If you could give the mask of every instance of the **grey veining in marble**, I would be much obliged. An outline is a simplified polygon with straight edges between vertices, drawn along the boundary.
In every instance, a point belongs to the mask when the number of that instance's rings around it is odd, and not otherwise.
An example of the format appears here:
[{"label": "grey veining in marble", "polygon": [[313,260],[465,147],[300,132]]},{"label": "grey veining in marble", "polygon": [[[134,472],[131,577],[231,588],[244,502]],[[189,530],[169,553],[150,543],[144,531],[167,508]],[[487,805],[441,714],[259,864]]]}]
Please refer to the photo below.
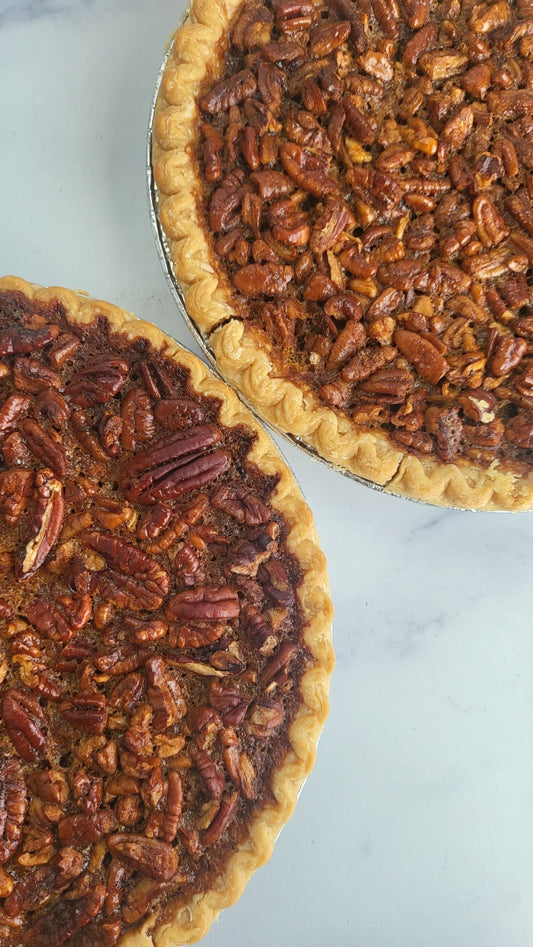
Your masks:
[{"label": "grey veining in marble", "polygon": [[[32,23],[45,17],[76,17],[80,7],[85,7],[95,16],[109,12],[109,3],[105,0],[3,0],[0,4],[0,28],[9,23],[25,22]],[[114,9],[118,10],[126,8],[127,0],[115,0]]]},{"label": "grey veining in marble", "polygon": [[0,6],[0,28],[10,22],[25,21],[32,22],[43,17],[54,15],[66,15],[73,12],[72,10],[73,4],[68,2],[68,0],[4,0]]}]

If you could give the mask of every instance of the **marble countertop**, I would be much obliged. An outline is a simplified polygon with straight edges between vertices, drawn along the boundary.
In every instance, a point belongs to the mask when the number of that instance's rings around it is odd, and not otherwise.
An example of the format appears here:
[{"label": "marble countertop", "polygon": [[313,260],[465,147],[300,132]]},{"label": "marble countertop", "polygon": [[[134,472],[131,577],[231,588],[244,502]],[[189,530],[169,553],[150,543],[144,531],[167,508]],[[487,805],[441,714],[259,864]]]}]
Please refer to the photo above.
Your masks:
[{"label": "marble countertop", "polygon": [[[336,615],[334,629],[337,663],[332,682],[330,715],[319,748],[317,763],[270,862],[255,875],[238,905],[226,911],[204,940],[206,947],[263,947],[299,943],[312,947],[528,947],[533,943],[533,673],[531,516],[444,511],[381,494],[340,476],[286,443],[278,441],[312,508],[329,564]],[[32,281],[80,288],[152,320],[197,352],[187,327],[179,320],[158,256],[148,209],[145,167],[146,134],[152,96],[165,44],[182,11],[183,0],[0,0],[0,269]]]}]

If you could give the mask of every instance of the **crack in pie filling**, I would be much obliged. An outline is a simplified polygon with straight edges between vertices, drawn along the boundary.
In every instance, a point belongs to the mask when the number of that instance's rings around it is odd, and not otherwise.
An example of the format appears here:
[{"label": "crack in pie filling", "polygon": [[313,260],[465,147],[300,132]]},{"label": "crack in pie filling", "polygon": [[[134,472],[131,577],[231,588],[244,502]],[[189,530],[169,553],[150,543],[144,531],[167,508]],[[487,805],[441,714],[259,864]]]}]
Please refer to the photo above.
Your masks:
[{"label": "crack in pie filling", "polygon": [[526,0],[475,3],[470,0],[241,0],[195,0],[173,43],[163,72],[154,114],[152,161],[159,219],[189,315],[211,349],[222,375],[243,392],[264,419],[299,439],[339,468],[403,494],[438,504],[488,509],[531,509],[533,502],[531,451],[533,444],[533,312],[531,301],[533,251],[533,2]]},{"label": "crack in pie filling", "polygon": [[13,276],[0,279],[0,937],[1,947],[168,947],[201,939],[220,910],[238,898],[252,872],[269,857],[278,832],[292,813],[300,787],[313,765],[317,740],[325,719],[333,657],[327,572],[311,514],[288,468],[260,426],[232,392],[197,359],[155,328],[115,307],[63,289],[37,287]]}]

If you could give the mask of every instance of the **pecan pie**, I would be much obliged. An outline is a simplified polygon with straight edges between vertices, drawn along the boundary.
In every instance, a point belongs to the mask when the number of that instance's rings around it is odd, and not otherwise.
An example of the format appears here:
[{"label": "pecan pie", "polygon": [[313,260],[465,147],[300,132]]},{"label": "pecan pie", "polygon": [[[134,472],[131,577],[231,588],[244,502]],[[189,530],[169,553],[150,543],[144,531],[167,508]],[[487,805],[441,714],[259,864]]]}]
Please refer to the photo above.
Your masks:
[{"label": "pecan pie", "polygon": [[164,69],[154,113],[152,161],[157,211],[171,266],[182,288],[186,307],[226,379],[240,388],[261,416],[346,471],[404,494],[439,504],[491,509],[527,509],[533,507],[533,313],[531,284],[533,256],[533,1],[440,0],[194,0],[186,21],[175,38]]},{"label": "pecan pie", "polygon": [[310,513],[286,465],[248,410],[202,363],[152,326],[114,307],[62,289],[43,289],[13,277],[0,280],[0,937],[1,947],[101,947],[192,943],[201,937],[219,911],[238,897],[251,873],[269,856],[277,833],[291,813],[299,790],[314,761],[316,743],[325,718],[332,657],[327,573]]}]

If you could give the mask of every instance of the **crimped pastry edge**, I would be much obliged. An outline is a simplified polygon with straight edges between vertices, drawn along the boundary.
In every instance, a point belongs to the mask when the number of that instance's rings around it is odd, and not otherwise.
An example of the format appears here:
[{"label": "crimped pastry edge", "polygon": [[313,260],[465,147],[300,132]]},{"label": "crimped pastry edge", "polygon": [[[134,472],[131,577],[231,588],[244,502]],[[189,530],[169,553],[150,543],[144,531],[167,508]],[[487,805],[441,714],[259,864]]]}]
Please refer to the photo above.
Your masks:
[{"label": "crimped pastry edge", "polygon": [[[225,379],[239,389],[257,408],[260,415],[283,431],[300,437],[322,457],[342,471],[367,480],[394,494],[439,506],[486,511],[515,511],[530,510],[533,505],[533,472],[526,477],[521,477],[495,464],[487,469],[464,463],[446,464],[404,453],[395,448],[382,432],[366,430],[355,433],[350,421],[325,407],[310,388],[303,387],[276,376],[270,354],[254,337],[254,328],[235,319],[215,329],[210,338],[217,365]],[[258,406],[257,391],[262,399]]]},{"label": "crimped pastry edge", "polygon": [[227,276],[215,267],[197,207],[198,182],[191,156],[200,117],[195,100],[204,79],[209,74],[215,78],[221,67],[220,51],[226,28],[243,0],[192,0],[183,23],[176,34],[164,68],[154,111],[152,159],[160,222],[168,242],[172,267],[183,293],[186,309],[203,342],[208,345],[224,378],[241,392],[262,420],[305,444],[334,467],[391,493],[439,506],[475,510],[519,512],[533,509],[533,471],[525,475],[513,469],[513,465],[496,462],[486,469],[462,460],[447,464],[433,458],[418,457],[396,448],[383,432],[358,429],[348,419],[322,403],[311,388],[284,378],[273,346],[258,338],[252,325],[241,323],[240,337],[232,309],[226,300],[232,296]]},{"label": "crimped pastry edge", "polygon": [[312,659],[300,682],[302,702],[288,730],[288,737],[291,748],[274,776],[271,788],[277,803],[261,810],[250,825],[247,839],[227,862],[213,889],[194,897],[193,902],[178,909],[172,922],[157,923],[157,912],[152,913],[138,929],[125,933],[116,947],[176,947],[197,942],[204,936],[221,911],[239,898],[252,874],[271,857],[276,837],[292,814],[300,791],[315,762],[317,744],[329,710],[328,694],[334,659],[331,632],[333,613],[326,559],[320,547],[313,516],[290,469],[261,426],[231,388],[217,378],[198,357],[181,346],[156,326],[110,303],[61,287],[44,287],[15,276],[0,277],[0,293],[15,292],[44,303],[55,301],[62,303],[71,322],[90,325],[101,315],[107,319],[113,331],[132,341],[138,338],[148,339],[155,348],[189,370],[191,386],[200,394],[221,399],[220,422],[227,427],[245,424],[258,435],[247,457],[266,473],[278,473],[279,482],[270,499],[271,504],[283,515],[290,527],[286,546],[299,562],[303,575],[298,596],[306,626],[304,640]]}]

